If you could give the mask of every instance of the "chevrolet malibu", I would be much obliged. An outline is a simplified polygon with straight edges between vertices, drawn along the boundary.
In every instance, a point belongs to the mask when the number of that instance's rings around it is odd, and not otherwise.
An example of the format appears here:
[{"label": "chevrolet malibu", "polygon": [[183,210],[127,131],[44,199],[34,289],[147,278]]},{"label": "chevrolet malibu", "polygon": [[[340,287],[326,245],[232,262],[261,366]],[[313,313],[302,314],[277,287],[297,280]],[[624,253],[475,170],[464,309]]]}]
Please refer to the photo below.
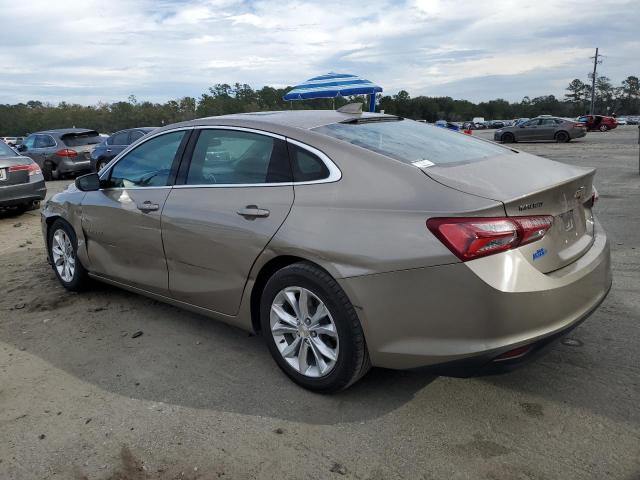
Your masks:
[{"label": "chevrolet malibu", "polygon": [[63,286],[71,290],[84,290],[93,278],[254,331],[261,332],[276,363],[293,381],[308,389],[327,392],[346,388],[364,375],[372,365],[395,369],[442,366],[473,373],[486,366],[507,366],[523,360],[585,319],[607,295],[611,282],[608,239],[594,215],[593,169],[566,165],[436,127],[389,115],[332,111],[288,111],[212,117],[163,127],[128,147],[97,174],[86,175],[47,202],[42,211],[42,226],[50,263]]}]

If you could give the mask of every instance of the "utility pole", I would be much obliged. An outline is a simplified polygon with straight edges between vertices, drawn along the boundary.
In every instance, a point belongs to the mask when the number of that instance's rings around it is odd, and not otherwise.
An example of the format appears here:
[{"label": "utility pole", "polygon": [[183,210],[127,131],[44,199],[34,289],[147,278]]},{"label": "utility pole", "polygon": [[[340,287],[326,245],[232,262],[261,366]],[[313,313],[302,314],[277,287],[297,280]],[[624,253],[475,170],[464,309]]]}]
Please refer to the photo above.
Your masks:
[{"label": "utility pole", "polygon": [[595,56],[593,57],[594,61],[593,73],[591,75],[592,79],[591,94],[591,98],[590,113],[591,115],[595,114],[594,110],[595,106],[595,85],[597,73],[597,65],[602,62],[599,58],[599,50],[600,49],[596,48]]}]

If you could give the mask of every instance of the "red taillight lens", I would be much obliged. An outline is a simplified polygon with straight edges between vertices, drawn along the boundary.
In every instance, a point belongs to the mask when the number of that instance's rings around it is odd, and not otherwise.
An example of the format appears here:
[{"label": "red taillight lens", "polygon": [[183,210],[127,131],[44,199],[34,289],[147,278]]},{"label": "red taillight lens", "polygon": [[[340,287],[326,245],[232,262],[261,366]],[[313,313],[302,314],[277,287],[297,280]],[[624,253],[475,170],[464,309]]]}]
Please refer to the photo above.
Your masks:
[{"label": "red taillight lens", "polygon": [[75,157],[79,154],[74,150],[70,149],[62,149],[55,152],[55,155],[65,157]]},{"label": "red taillight lens", "polygon": [[42,173],[40,167],[34,163],[30,163],[32,164],[14,165],[9,167],[8,170],[10,172],[27,171],[29,176]]},{"label": "red taillight lens", "polygon": [[551,227],[553,223],[553,216],[528,216],[521,217],[464,218],[460,217],[448,218],[432,218],[427,221],[427,226],[431,232],[451,250],[462,262],[501,252],[541,239]]}]

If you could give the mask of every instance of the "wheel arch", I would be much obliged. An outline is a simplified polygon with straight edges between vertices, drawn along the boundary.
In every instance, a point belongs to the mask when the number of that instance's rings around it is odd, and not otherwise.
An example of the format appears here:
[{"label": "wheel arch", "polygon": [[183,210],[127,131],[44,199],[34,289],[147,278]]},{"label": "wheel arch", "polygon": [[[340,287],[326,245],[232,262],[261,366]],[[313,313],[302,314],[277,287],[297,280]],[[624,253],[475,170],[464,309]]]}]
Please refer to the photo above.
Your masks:
[{"label": "wheel arch", "polygon": [[324,271],[335,279],[337,277],[320,264],[312,260],[296,255],[282,254],[269,259],[259,269],[252,284],[249,301],[251,325],[254,332],[259,333],[261,329],[260,324],[260,301],[262,293],[269,279],[278,271],[290,265],[301,262],[308,263]]}]

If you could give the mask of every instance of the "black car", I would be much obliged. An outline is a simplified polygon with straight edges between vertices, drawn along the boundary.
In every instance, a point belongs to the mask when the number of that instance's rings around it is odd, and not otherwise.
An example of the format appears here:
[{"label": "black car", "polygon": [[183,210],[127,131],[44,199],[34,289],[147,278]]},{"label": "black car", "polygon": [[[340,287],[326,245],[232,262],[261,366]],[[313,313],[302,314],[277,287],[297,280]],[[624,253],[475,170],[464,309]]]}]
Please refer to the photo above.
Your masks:
[{"label": "black car", "polygon": [[139,128],[127,129],[116,132],[95,148],[91,155],[91,167],[93,171],[97,172],[117,155],[130,145],[148,133],[156,129],[156,127],[141,127]]},{"label": "black car", "polygon": [[56,129],[38,132],[29,135],[16,149],[22,154],[31,158],[39,165],[42,170],[45,180],[56,180],[66,176],[90,171],[90,154],[95,146],[101,139],[97,131],[79,128],[71,128],[67,129]]}]

